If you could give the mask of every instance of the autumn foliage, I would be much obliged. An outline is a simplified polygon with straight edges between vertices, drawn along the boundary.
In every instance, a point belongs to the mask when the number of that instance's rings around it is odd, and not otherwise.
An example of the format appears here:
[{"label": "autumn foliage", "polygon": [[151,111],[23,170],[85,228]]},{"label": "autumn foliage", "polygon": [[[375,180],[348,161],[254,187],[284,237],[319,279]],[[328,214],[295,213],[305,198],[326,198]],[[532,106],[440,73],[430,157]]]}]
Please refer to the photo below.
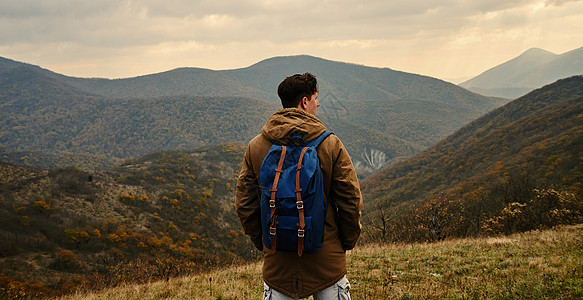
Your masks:
[{"label": "autumn foliage", "polygon": [[400,162],[364,180],[362,184],[365,201],[365,236],[372,240],[395,241],[432,241],[446,238],[511,233],[582,222],[583,174],[583,77],[577,76],[562,80],[534,91],[499,108],[470,123],[439,143],[415,156]]},{"label": "autumn foliage", "polygon": [[129,282],[141,283],[197,273],[229,264],[257,259],[258,253],[242,231],[232,205],[233,188],[244,148],[242,144],[226,144],[200,149],[189,153],[177,151],[155,153],[143,158],[129,161],[115,169],[90,173],[74,168],[67,168],[45,171],[0,164],[0,175],[10,179],[0,183],[0,255],[0,299],[12,299],[56,296],[80,290],[100,289]]}]

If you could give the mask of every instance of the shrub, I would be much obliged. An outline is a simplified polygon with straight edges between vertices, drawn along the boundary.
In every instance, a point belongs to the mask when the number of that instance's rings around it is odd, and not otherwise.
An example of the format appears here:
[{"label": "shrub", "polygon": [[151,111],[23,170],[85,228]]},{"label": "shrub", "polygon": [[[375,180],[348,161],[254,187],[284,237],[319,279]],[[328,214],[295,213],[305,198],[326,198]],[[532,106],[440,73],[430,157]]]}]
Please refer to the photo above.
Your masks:
[{"label": "shrub", "polygon": [[55,254],[55,258],[51,266],[54,269],[64,271],[73,271],[79,268],[80,266],[77,256],[71,251],[67,250],[61,250]]},{"label": "shrub", "polygon": [[539,229],[550,228],[559,225],[567,225],[581,223],[583,222],[583,204],[574,194],[562,191],[557,191],[553,189],[545,189],[543,190],[535,190],[535,197],[526,203],[522,203],[514,202],[509,204],[496,215],[488,219],[481,228],[482,233],[489,234],[507,234],[535,229]]}]

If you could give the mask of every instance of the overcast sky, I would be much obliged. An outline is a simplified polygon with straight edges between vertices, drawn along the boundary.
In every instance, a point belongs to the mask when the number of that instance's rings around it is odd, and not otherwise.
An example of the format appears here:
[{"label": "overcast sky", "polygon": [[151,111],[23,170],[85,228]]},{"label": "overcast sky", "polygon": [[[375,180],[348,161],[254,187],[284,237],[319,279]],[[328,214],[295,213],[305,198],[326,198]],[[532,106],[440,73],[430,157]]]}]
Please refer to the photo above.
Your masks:
[{"label": "overcast sky", "polygon": [[307,54],[327,59],[393,69],[447,79],[473,76],[519,55],[530,48],[536,47],[560,54],[583,46],[583,0],[345,0],[340,1],[286,0],[164,0],[1,0],[0,5],[0,56],[40,66],[70,76],[120,78],[155,73],[179,67],[199,67],[217,70],[246,67],[264,59],[276,56]]}]

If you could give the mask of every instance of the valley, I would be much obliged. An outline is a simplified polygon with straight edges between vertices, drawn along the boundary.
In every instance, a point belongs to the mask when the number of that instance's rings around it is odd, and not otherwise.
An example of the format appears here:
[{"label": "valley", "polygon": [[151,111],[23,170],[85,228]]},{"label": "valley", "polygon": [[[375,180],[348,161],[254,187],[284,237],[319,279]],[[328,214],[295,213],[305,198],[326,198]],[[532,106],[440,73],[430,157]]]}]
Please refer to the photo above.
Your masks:
[{"label": "valley", "polygon": [[[97,79],[73,78],[31,65],[0,58],[0,237],[5,241],[0,248],[0,297],[22,292],[35,297],[59,296],[82,290],[99,290],[130,283],[141,284],[163,280],[142,290],[156,289],[169,296],[180,292],[167,283],[182,280],[204,281],[215,270],[231,266],[244,272],[233,279],[244,294],[255,295],[258,265],[246,265],[262,258],[244,234],[233,209],[234,189],[246,143],[259,132],[268,116],[280,108],[274,90],[280,79],[294,72],[313,72],[319,77],[321,106],[317,116],[344,142],[356,167],[365,200],[361,246],[350,257],[353,268],[373,271],[354,274],[359,293],[372,286],[371,294],[358,294],[366,297],[390,292],[420,296],[421,291],[406,290],[402,284],[422,281],[429,285],[444,285],[439,276],[420,275],[405,267],[377,269],[376,260],[400,262],[395,253],[414,253],[413,246],[424,249],[417,262],[469,247],[489,252],[490,240],[477,240],[477,245],[447,245],[448,240],[512,235],[583,223],[583,76],[572,76],[541,86],[516,99],[485,97],[438,79],[393,70],[336,62],[309,56],[275,57],[242,69],[222,71],[186,68],[128,79]],[[433,296],[507,295],[508,289],[478,294],[485,286],[464,281],[463,290],[430,290]],[[447,272],[434,272],[450,279],[467,271],[496,285],[506,280],[501,272],[489,277],[463,262]],[[511,292],[534,296],[557,295],[542,283],[532,282],[542,293],[529,295],[531,274],[527,272],[525,279],[510,285]],[[195,294],[210,292],[227,297],[226,284],[203,291],[192,288]],[[576,284],[556,284],[572,295],[582,295]],[[579,240],[580,225],[567,230],[571,240]],[[547,273],[573,283],[573,277],[545,269]],[[554,261],[557,250],[548,248],[549,261]],[[118,290],[104,291],[130,298]],[[565,272],[578,273],[578,266]],[[391,277],[378,277],[388,271]],[[482,262],[496,266],[499,262]]]}]

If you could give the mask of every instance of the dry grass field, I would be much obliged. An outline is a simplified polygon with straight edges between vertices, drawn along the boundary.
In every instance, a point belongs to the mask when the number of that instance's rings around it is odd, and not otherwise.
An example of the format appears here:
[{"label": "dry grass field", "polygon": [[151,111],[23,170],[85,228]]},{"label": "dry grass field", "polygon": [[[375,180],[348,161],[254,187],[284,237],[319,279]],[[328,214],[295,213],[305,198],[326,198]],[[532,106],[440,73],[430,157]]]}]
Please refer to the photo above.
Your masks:
[{"label": "dry grass field", "polygon": [[[354,299],[583,299],[583,224],[542,231],[535,231],[502,237],[448,240],[436,243],[416,244],[367,245],[359,247],[348,254],[349,273],[348,277],[351,282],[351,293]],[[261,263],[235,266],[210,273],[141,285],[128,285],[95,293],[70,295],[60,300],[119,299],[260,299],[262,294]]]}]

